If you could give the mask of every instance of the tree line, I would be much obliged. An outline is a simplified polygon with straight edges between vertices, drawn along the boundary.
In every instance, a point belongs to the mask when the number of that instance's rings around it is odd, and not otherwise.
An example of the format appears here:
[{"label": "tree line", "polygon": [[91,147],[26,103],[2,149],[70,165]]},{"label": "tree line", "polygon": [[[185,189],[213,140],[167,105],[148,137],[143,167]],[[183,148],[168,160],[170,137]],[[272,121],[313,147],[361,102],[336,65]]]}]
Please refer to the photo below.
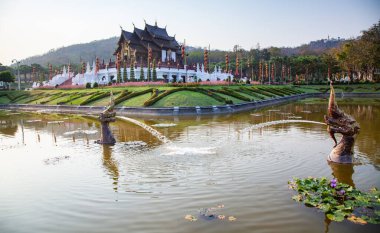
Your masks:
[{"label": "tree line", "polygon": [[[222,71],[228,72],[235,76],[235,81],[245,76],[249,81],[266,82],[293,82],[309,84],[326,83],[328,79],[347,82],[359,82],[380,81],[380,21],[367,30],[362,31],[362,35],[357,38],[348,40],[336,40],[316,41],[322,45],[334,42],[336,47],[319,50],[311,50],[304,46],[297,47],[297,54],[289,54],[289,48],[279,48],[275,47],[265,48],[256,47],[249,50],[245,50],[236,45],[232,51],[212,50],[208,53],[209,64],[208,71],[213,72],[215,66],[221,67]],[[39,64],[35,63],[30,65],[20,65],[19,69],[22,82],[44,81],[48,79],[49,75],[49,69]],[[189,66],[195,67],[197,63],[204,63],[204,49],[189,48],[186,59]],[[81,72],[82,64],[71,63],[71,69],[75,72]],[[52,70],[53,75],[57,72],[62,72],[63,65],[53,65]],[[17,72],[16,67],[5,67],[14,74]],[[228,66],[226,66],[226,54],[228,57]],[[4,70],[4,66],[0,66],[0,71]],[[238,65],[236,61],[238,58]]]}]

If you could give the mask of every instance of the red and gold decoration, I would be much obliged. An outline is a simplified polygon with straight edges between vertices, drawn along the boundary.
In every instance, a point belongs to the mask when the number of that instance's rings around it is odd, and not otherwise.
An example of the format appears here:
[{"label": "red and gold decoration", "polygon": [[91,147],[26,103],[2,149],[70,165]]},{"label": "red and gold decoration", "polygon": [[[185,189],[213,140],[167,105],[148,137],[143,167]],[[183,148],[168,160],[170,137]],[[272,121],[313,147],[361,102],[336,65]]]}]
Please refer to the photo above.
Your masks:
[{"label": "red and gold decoration", "polygon": [[260,60],[259,65],[259,69],[258,74],[260,81],[262,79],[263,71],[262,73],[263,66],[262,68],[262,63]]},{"label": "red and gold decoration", "polygon": [[52,64],[49,64],[49,80],[53,79],[52,78],[53,71],[52,66]]},{"label": "red and gold decoration", "polygon": [[239,74],[239,58],[237,54],[236,55],[236,59],[235,72],[235,76],[238,76]]},{"label": "red and gold decoration", "polygon": [[32,80],[35,81],[36,81],[35,71],[35,67],[33,65],[32,68]]},{"label": "red and gold decoration", "polygon": [[206,49],[204,49],[204,69],[206,73],[208,70],[208,50]]},{"label": "red and gold decoration", "polygon": [[229,71],[229,57],[227,53],[225,56],[225,66],[226,64],[225,72],[228,73]]},{"label": "red and gold decoration", "polygon": [[81,74],[83,75],[85,72],[86,67],[84,66],[86,66],[85,62],[82,62],[82,67]]},{"label": "red and gold decoration", "polygon": [[96,68],[95,73],[97,74],[100,68],[99,58],[97,56],[96,61]]}]

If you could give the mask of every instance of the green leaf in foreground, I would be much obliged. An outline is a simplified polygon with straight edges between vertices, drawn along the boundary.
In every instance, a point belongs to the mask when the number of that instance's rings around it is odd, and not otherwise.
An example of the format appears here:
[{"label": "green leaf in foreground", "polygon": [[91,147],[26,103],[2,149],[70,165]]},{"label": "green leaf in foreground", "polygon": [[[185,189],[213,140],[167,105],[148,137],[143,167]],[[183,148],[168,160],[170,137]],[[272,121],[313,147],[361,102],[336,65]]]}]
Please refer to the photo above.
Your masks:
[{"label": "green leaf in foreground", "polygon": [[357,224],[365,224],[369,223],[374,224],[380,224],[380,192],[377,188],[373,188],[368,192],[363,192],[354,188],[351,186],[343,183],[339,183],[335,178],[330,181],[323,177],[319,178],[308,177],[304,179],[295,178],[291,181],[288,182],[289,188],[294,190],[298,193],[291,198],[297,202],[301,202],[307,206],[316,208],[325,213],[327,218],[333,221],[340,222],[347,218],[350,221]]}]

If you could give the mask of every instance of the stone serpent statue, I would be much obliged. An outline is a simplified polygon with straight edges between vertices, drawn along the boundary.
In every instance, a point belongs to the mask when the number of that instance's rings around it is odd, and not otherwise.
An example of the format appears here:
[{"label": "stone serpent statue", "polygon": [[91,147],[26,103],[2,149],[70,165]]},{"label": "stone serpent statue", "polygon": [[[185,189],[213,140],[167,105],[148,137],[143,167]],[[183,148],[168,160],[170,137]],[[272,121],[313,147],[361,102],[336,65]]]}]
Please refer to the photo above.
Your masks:
[{"label": "stone serpent statue", "polygon": [[110,97],[110,103],[102,113],[100,113],[99,119],[101,123],[101,139],[97,140],[96,143],[103,144],[114,144],[117,142],[116,141],[113,135],[109,126],[109,123],[115,121],[116,112],[114,111],[114,107],[115,105],[112,91],[111,90]]},{"label": "stone serpent statue", "polygon": [[[335,145],[328,157],[328,161],[339,163],[353,163],[353,148],[355,141],[356,135],[359,133],[360,129],[359,125],[353,117],[347,114],[340,110],[336,102],[335,97],[335,92],[331,83],[330,86],[330,96],[329,100],[327,116],[324,116],[325,122],[327,125],[327,130],[334,141]],[[337,133],[343,134],[341,139],[338,144],[335,135]]]}]

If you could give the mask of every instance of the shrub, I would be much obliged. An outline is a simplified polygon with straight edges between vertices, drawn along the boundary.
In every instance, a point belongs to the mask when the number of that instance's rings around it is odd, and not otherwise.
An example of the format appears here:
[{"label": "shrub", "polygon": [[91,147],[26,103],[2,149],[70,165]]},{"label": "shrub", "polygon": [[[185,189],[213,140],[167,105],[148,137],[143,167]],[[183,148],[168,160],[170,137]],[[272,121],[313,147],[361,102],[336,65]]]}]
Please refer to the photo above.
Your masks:
[{"label": "shrub", "polygon": [[96,81],[93,85],[94,88],[97,88],[99,86],[97,82]]},{"label": "shrub", "polygon": [[88,89],[89,88],[91,88],[91,83],[86,83],[85,87]]},{"label": "shrub", "polygon": [[259,99],[264,99],[266,98],[258,94],[253,92],[254,91],[248,88],[242,87],[241,88],[240,86],[239,91],[241,91],[241,92],[256,98]]},{"label": "shrub", "polygon": [[271,97],[276,97],[276,95],[274,95],[265,91],[261,90],[257,88],[252,88],[253,91],[265,96],[269,97],[273,98]]},{"label": "shrub", "polygon": [[231,96],[238,99],[245,101],[251,101],[251,99],[249,99],[249,98],[242,95],[228,88],[223,88],[223,90],[215,90],[215,92],[216,92],[230,96]]},{"label": "shrub", "polygon": [[153,89],[154,88],[150,88],[142,91],[136,92],[131,92],[126,95],[116,99],[115,101],[115,105],[119,104],[131,98],[141,95],[151,92]]},{"label": "shrub", "polygon": [[92,95],[92,96],[87,99],[83,101],[79,104],[80,106],[88,104],[91,102],[104,98],[110,95],[109,94],[108,92],[102,92],[100,93],[96,93]]},{"label": "shrub", "polygon": [[212,90],[207,90],[200,88],[193,88],[185,87],[181,87],[179,88],[168,90],[154,98],[150,98],[149,100],[145,101],[144,106],[150,106],[152,105],[161,99],[173,93],[180,91],[192,91],[204,94],[209,96],[220,102],[228,104],[232,104],[233,102],[230,100],[228,100],[212,92]]}]

